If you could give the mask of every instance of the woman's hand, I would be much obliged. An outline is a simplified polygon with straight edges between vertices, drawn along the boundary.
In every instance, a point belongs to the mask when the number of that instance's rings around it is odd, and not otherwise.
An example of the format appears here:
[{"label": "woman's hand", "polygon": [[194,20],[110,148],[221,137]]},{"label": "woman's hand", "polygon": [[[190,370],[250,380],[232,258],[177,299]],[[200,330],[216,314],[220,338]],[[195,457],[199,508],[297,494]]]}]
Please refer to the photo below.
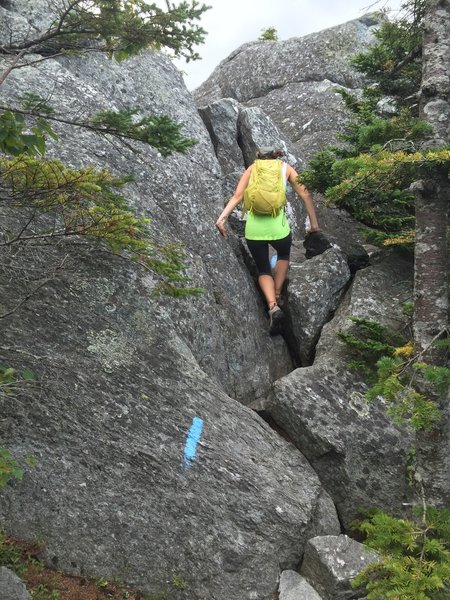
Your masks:
[{"label": "woman's hand", "polygon": [[225,227],[226,218],[220,218],[216,221],[215,225],[219,231],[222,236],[226,239],[227,239],[228,235],[226,230]]},{"label": "woman's hand", "polygon": [[310,233],[317,232],[321,231],[320,227],[318,225],[316,226],[310,226],[310,227],[306,229],[306,233]]}]

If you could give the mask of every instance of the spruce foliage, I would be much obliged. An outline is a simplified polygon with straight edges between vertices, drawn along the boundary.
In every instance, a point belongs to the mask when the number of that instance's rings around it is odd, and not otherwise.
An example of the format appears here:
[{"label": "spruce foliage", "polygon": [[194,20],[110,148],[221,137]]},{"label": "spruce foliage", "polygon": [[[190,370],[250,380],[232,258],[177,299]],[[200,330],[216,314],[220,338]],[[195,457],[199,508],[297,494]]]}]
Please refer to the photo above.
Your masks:
[{"label": "spruce foliage", "polygon": [[5,201],[13,208],[24,211],[29,215],[28,224],[10,236],[6,235],[0,247],[15,244],[34,244],[42,240],[56,240],[73,236],[84,237],[106,245],[114,254],[121,254],[159,274],[163,278],[162,289],[170,295],[182,296],[201,292],[197,289],[178,285],[189,281],[183,273],[183,248],[173,244],[163,247],[156,247],[151,241],[148,227],[150,220],[136,215],[128,206],[125,198],[119,191],[131,179],[114,177],[106,170],[100,171],[93,168],[71,169],[59,161],[40,159],[23,154],[13,159],[0,159],[0,178],[7,193]]},{"label": "spruce foliage", "polygon": [[354,59],[354,64],[356,68],[378,84],[378,89],[382,95],[392,95],[398,98],[402,105],[408,105],[413,104],[415,100],[413,96],[420,85],[421,79],[421,61],[422,29],[425,1],[421,0],[415,0],[404,4],[401,16],[393,22],[385,20],[375,32],[376,43],[365,52],[357,55]]},{"label": "spruce foliage", "polygon": [[142,0],[71,0],[67,5],[60,8],[52,24],[46,32],[34,37],[30,34],[24,41],[3,45],[0,51],[7,54],[32,52],[49,55],[61,53],[84,52],[91,50],[104,52],[119,61],[140,53],[143,49],[150,48],[157,50],[167,49],[176,57],[183,57],[188,61],[200,58],[194,47],[203,42],[206,32],[197,22],[201,16],[209,7],[194,0],[178,2],[166,2],[166,8],[162,8],[156,3],[149,3]]},{"label": "spruce foliage", "polygon": [[[445,398],[450,388],[450,368],[429,365],[423,362],[420,355],[414,353],[413,343],[401,334],[386,328],[376,322],[351,316],[354,327],[349,332],[338,332],[338,336],[348,347],[352,358],[348,366],[362,373],[371,386],[365,396],[370,402],[381,397],[388,405],[388,412],[398,424],[408,423],[415,430],[430,430],[439,422],[441,415],[436,399]],[[427,394],[422,388],[419,375],[423,376],[432,385],[433,394]]]},{"label": "spruce foliage", "polygon": [[354,587],[366,586],[368,600],[441,600],[450,599],[450,509],[439,509],[428,507],[415,509],[410,519],[399,519],[377,510],[369,517],[354,525],[366,535],[365,544],[380,553],[380,561],[370,565],[356,577],[353,583]]},{"label": "spruce foliage", "polygon": [[262,29],[262,32],[258,40],[263,41],[277,41],[278,39],[278,35],[277,31],[275,27],[274,28],[273,26]]}]

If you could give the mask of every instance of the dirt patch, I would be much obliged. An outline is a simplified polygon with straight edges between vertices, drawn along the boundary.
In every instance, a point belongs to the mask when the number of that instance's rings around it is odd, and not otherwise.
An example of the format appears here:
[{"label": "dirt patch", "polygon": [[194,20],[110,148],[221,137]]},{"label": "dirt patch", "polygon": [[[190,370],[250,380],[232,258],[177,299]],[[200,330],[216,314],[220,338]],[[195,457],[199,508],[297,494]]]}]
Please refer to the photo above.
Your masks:
[{"label": "dirt patch", "polygon": [[41,561],[39,557],[42,551],[42,546],[38,544],[32,544],[11,539],[12,538],[0,538],[0,564],[16,572],[23,581],[34,600],[166,600],[166,596],[148,596],[130,587],[117,582],[108,581],[104,578],[94,579],[86,577],[77,577],[67,575],[61,571],[49,568]]}]

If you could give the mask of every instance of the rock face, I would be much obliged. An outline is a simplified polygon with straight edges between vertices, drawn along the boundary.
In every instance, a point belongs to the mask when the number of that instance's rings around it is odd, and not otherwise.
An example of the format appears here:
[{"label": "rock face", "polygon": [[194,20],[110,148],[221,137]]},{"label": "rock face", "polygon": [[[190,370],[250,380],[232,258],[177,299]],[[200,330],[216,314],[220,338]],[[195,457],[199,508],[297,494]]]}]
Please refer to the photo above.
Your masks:
[{"label": "rock face", "polygon": [[[242,268],[230,245],[221,239],[214,225],[223,203],[219,168],[208,136],[179,74],[167,59],[156,53],[130,60],[126,69],[100,56],[93,56],[88,60],[74,58],[42,63],[39,72],[31,68],[12,72],[2,87],[3,99],[12,101],[26,88],[42,95],[51,95],[53,105],[68,115],[84,110],[94,112],[103,106],[112,108],[130,104],[139,106],[144,113],[165,113],[184,125],[183,134],[199,141],[188,156],[177,155],[163,160],[152,147],[137,147],[141,154],[136,154],[124,147],[118,151],[89,132],[71,130],[66,127],[57,128],[61,141],[49,152],[73,166],[92,164],[99,168],[107,167],[116,175],[133,174],[135,181],[124,192],[141,215],[151,216],[155,242],[181,241],[186,245],[188,272],[196,286],[206,289],[202,297],[185,304],[162,301],[167,319],[176,324],[190,344],[202,367],[233,396],[246,403],[267,392],[271,385],[273,369],[280,374],[288,372],[290,362],[287,353],[269,338],[263,306],[254,292],[254,285],[246,270]],[[255,317],[259,325],[249,337],[248,328],[254,329]],[[255,355],[259,357],[258,363],[249,358]],[[148,294],[153,285],[149,280]]]},{"label": "rock face", "polygon": [[[205,293],[186,301],[153,296],[157,280],[139,267],[82,243],[12,249],[2,246],[0,308],[2,323],[1,362],[21,372],[26,367],[35,373],[35,380],[21,386],[17,396],[1,395],[1,442],[22,465],[29,454],[36,458],[37,468],[27,468],[23,482],[12,482],[0,496],[1,526],[11,535],[24,539],[43,538],[47,562],[72,573],[119,578],[148,592],[189,599],[213,597],[219,600],[264,599],[275,591],[279,568],[293,568],[300,560],[310,532],[327,533],[319,518],[335,531],[337,520],[335,509],[306,458],[243,405],[267,396],[273,380],[291,371],[290,357],[282,338],[269,338],[265,310],[246,267],[230,245],[219,236],[213,224],[223,204],[221,172],[208,133],[177,71],[165,56],[150,52],[120,65],[96,55],[45,60],[38,69],[24,68],[11,72],[1,88],[2,102],[16,103],[25,89],[50,98],[55,109],[67,116],[133,104],[146,113],[166,114],[184,125],[183,134],[199,141],[188,154],[163,159],[155,149],[135,143],[136,154],[127,147],[118,148],[86,131],[56,125],[60,143],[50,145],[48,154],[76,167],[88,164],[135,177],[124,192],[139,214],[152,217],[151,229],[156,242],[182,241],[186,247],[187,274]],[[2,206],[2,237],[20,231],[27,216]],[[174,577],[184,578],[187,591],[174,590]]]},{"label": "rock face", "polygon": [[356,90],[361,87],[364,78],[350,66],[350,58],[356,53],[365,49],[373,40],[373,28],[380,23],[375,15],[367,15],[348,23],[300,38],[294,38],[284,41],[261,41],[244,44],[221,63],[212,74],[193,94],[198,107],[202,107],[224,98],[232,98],[247,106],[261,108],[273,121],[284,137],[293,143],[297,159],[304,162],[325,145],[337,141],[335,135],[344,125],[347,119],[342,100],[336,90],[341,87]]},{"label": "rock face", "polygon": [[[389,425],[380,402],[368,408],[360,399],[365,386],[348,371],[333,327],[342,325],[353,312],[370,317],[386,311],[385,322],[395,322],[400,311],[397,296],[383,305],[374,285],[393,296],[398,271],[375,265],[358,274],[343,298],[351,273],[368,263],[349,259],[361,239],[355,223],[319,204],[321,223],[335,223],[334,233],[346,240],[307,262],[298,241],[304,217],[302,206],[290,198],[289,213],[296,239],[289,305],[297,342],[314,365],[293,371],[287,340],[268,337],[266,311],[249,269],[238,212],[229,242],[220,237],[213,224],[257,146],[269,139],[284,147],[290,164],[300,165],[316,142],[328,140],[332,114],[341,123],[335,84],[357,89],[362,79],[348,66],[348,54],[369,43],[373,18],[364,18],[335,29],[279,44],[247,44],[225,62],[197,94],[202,119],[173,64],[161,54],[149,52],[119,65],[99,55],[62,57],[12,71],[0,88],[1,102],[17,105],[24,90],[50,97],[55,109],[67,117],[91,114],[102,108],[138,107],[144,114],[166,114],[183,125],[182,134],[199,142],[186,154],[163,159],[155,149],[138,143],[118,148],[88,131],[58,124],[59,143],[49,144],[48,154],[74,167],[89,165],[134,178],[123,192],[138,214],[150,217],[154,243],[183,242],[188,275],[205,293],[184,301],[155,295],[156,276],[81,240],[47,246],[2,244],[0,266],[1,364],[36,374],[13,394],[0,395],[1,442],[22,465],[31,454],[38,466],[26,469],[23,482],[12,481],[0,495],[1,526],[11,535],[24,539],[43,538],[47,562],[70,573],[119,578],[147,593],[185,600],[266,600],[274,595],[280,570],[297,568],[309,538],[341,532],[335,502],[346,527],[360,505],[396,510],[406,496],[403,476],[408,439],[402,431]],[[37,32],[49,21],[45,2],[1,1],[1,31]],[[2,243],[21,230],[29,215],[0,205]],[[295,112],[293,124],[287,123],[288,101],[307,91],[303,104],[312,112],[320,97],[330,117],[319,119]],[[258,408],[274,425],[273,429],[246,405]],[[11,64],[2,57],[1,71]],[[284,88],[286,98],[275,95]]]}]

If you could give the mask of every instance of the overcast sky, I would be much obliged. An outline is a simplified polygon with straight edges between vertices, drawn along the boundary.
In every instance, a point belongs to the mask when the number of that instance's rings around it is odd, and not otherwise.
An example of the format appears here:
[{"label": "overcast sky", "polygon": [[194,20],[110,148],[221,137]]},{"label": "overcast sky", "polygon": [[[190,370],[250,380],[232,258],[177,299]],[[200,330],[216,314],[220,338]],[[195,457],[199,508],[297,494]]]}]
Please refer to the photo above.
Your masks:
[{"label": "overcast sky", "polygon": [[212,8],[203,14],[201,24],[208,33],[205,43],[197,48],[203,60],[191,62],[187,64],[183,61],[176,61],[178,68],[186,73],[184,77],[187,87],[191,90],[199,86],[211,73],[217,65],[233,51],[246,42],[256,40],[261,34],[262,30],[268,27],[276,27],[279,41],[294,37],[298,37],[346,22],[383,7],[390,8],[392,18],[396,15],[404,0],[382,0],[377,3],[370,0],[201,0]]}]

